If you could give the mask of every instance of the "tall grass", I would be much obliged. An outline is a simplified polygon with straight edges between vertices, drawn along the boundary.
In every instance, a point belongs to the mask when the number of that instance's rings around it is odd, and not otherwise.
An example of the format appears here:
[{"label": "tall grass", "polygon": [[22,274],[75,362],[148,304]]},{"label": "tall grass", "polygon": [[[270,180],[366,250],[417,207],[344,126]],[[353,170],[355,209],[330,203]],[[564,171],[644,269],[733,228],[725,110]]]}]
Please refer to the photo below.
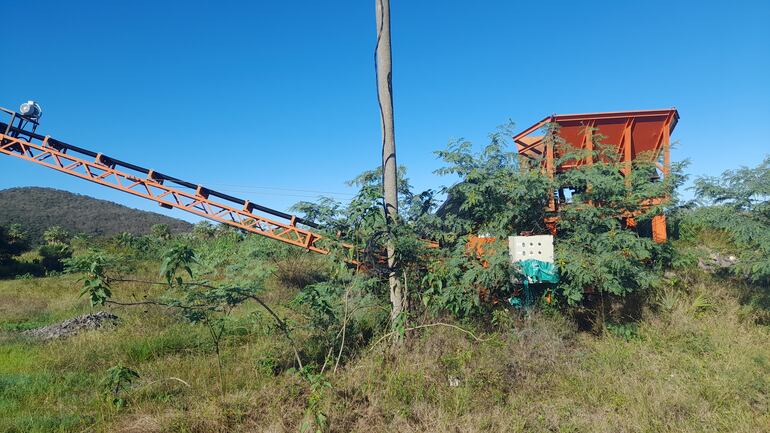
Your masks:
[{"label": "tall grass", "polygon": [[[434,431],[665,432],[763,432],[770,426],[770,328],[762,324],[762,307],[745,303],[747,286],[690,269],[681,272],[652,299],[641,320],[632,327],[600,336],[579,332],[571,321],[559,315],[534,312],[509,317],[479,342],[452,328],[434,327],[414,336],[403,349],[387,350],[381,344],[364,350],[336,372],[325,375],[332,387],[320,391],[318,407],[328,418],[328,432]],[[223,355],[226,392],[220,396],[215,355],[202,326],[183,321],[174,311],[157,307],[114,309],[121,322],[115,329],[88,332],[63,340],[46,342],[23,339],[18,330],[49,324],[91,310],[79,296],[74,276],[61,276],[47,279],[0,281],[0,432],[164,432],[298,431],[308,418],[308,402],[313,392],[307,381],[292,371],[293,352],[256,305],[243,305],[234,312],[234,325],[225,340]],[[141,377],[122,395],[129,404],[120,410],[112,405],[101,384],[107,369],[119,363],[138,371]],[[290,317],[301,346],[309,335],[303,328],[306,319],[286,307],[287,290],[281,281],[269,280],[267,296],[282,315]],[[121,296],[141,296],[145,289],[129,284],[117,288]],[[150,273],[151,266],[141,266],[140,273]],[[254,254],[246,244],[242,253]]]}]

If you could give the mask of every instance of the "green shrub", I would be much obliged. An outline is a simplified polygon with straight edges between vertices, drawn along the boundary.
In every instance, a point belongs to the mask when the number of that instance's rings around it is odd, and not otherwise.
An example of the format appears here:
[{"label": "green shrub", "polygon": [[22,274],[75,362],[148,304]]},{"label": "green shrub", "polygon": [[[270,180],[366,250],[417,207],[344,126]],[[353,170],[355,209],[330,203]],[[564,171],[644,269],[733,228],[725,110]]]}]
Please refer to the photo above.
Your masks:
[{"label": "green shrub", "polygon": [[759,165],[753,168],[744,167],[737,170],[726,170],[720,178],[708,177],[699,177],[694,184],[696,196],[702,206],[684,212],[683,223],[686,235],[691,238],[706,229],[716,230],[727,235],[737,251],[738,263],[730,269],[735,274],[766,286],[770,284],[770,157],[766,157]]},{"label": "green shrub", "polygon": [[[18,255],[28,250],[30,246],[27,235],[18,224],[12,224],[7,227],[0,225],[0,266],[8,265],[14,262],[13,257]],[[4,276],[1,272],[0,276]]]},{"label": "green shrub", "polygon": [[64,261],[72,256],[72,250],[67,244],[51,244],[42,246],[39,249],[39,253],[41,257],[41,265],[46,272],[60,272],[64,270]]}]

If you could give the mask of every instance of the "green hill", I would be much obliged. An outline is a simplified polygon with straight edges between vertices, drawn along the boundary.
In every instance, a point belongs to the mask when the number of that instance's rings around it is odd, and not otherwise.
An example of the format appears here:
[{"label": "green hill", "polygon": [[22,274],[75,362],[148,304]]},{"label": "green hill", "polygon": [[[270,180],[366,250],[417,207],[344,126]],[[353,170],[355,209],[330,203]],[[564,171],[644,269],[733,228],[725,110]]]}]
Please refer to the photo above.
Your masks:
[{"label": "green hill", "polygon": [[0,190],[0,225],[19,224],[27,231],[32,242],[37,243],[42,239],[43,232],[51,226],[58,225],[73,233],[84,233],[90,235],[112,235],[122,232],[147,235],[154,224],[167,224],[174,233],[191,230],[191,224],[184,221],[155,213],[131,208],[108,201],[97,199],[87,196],[50,188],[28,187]]}]

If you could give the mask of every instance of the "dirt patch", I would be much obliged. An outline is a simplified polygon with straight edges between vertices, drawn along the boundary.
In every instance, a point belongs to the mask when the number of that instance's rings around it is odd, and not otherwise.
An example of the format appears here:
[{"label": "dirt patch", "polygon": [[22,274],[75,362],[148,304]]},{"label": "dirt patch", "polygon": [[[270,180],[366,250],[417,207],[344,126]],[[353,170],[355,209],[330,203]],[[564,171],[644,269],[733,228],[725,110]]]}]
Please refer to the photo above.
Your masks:
[{"label": "dirt patch", "polygon": [[46,340],[70,337],[83,331],[94,330],[107,326],[114,326],[117,322],[119,317],[107,312],[103,311],[80,316],[55,324],[39,328],[28,330],[23,332],[24,335]]}]

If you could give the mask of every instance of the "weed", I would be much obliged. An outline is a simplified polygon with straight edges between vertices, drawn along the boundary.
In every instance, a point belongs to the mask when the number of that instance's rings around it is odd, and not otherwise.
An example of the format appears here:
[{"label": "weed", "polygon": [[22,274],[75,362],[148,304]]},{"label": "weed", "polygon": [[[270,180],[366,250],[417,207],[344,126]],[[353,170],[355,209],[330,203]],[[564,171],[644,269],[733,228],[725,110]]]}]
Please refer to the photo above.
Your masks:
[{"label": "weed", "polygon": [[111,401],[112,405],[119,409],[126,406],[126,399],[122,396],[122,392],[130,387],[134,381],[140,377],[136,371],[122,365],[116,365],[107,370],[106,375],[102,383],[106,391],[111,397]]}]

